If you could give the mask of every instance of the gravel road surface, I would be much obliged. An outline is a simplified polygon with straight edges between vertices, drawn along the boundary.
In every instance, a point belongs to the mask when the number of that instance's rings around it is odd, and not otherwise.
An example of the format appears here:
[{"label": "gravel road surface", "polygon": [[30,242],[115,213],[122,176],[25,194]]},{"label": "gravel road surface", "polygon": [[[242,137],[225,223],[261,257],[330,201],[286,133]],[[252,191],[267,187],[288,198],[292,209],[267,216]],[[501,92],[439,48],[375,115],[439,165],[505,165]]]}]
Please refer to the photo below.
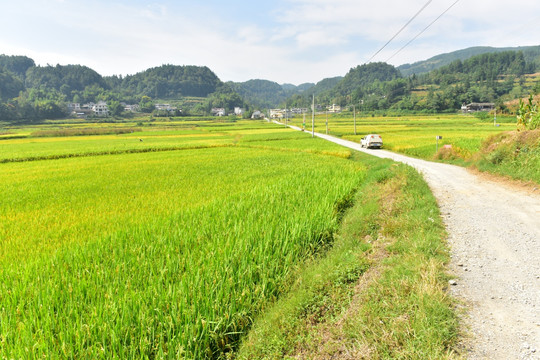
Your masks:
[{"label": "gravel road surface", "polygon": [[360,144],[322,134],[315,135],[338,144],[379,157],[388,158],[411,165],[423,174],[438,202],[448,234],[448,240],[451,251],[450,273],[456,278],[449,283],[450,292],[462,305],[462,321],[466,335],[462,343],[463,355],[468,359],[540,359],[540,190],[534,189],[527,191],[475,175],[461,167],[415,159],[383,150],[370,150],[361,148]]}]

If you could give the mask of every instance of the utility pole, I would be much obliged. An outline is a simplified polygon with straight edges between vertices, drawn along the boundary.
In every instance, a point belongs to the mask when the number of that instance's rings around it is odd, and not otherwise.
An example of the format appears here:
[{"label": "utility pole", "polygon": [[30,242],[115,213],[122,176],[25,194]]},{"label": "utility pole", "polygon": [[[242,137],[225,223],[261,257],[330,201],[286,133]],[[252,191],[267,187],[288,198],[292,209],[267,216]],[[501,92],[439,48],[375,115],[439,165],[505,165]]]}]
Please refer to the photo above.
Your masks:
[{"label": "utility pole", "polygon": [[496,126],[496,110],[495,108],[494,117],[494,126]]},{"label": "utility pole", "polygon": [[357,135],[356,124],[356,118],[355,105],[353,105],[353,109],[354,125],[354,135]]},{"label": "utility pole", "polygon": [[314,119],[315,109],[314,98],[314,94],[313,94],[312,111],[312,139],[314,136]]},{"label": "utility pole", "polygon": [[326,135],[328,135],[328,110],[326,110]]}]

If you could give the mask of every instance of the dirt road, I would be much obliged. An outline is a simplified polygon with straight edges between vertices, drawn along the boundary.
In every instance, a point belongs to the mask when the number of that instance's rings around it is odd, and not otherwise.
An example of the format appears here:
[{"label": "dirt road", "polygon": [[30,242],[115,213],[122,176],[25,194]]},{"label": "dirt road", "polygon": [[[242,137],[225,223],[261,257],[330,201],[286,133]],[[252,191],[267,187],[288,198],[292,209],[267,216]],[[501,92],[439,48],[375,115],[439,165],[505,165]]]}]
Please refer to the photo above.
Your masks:
[{"label": "dirt road", "polygon": [[469,359],[540,359],[540,190],[530,191],[521,190],[479,177],[460,167],[411,158],[382,150],[368,150],[360,148],[360,144],[320,134],[314,135],[350,148],[376,156],[406,163],[417,169],[425,178],[438,201],[447,231],[452,260],[449,271],[456,277],[449,287],[453,296],[463,303],[463,324],[468,336],[463,340],[464,356]]}]

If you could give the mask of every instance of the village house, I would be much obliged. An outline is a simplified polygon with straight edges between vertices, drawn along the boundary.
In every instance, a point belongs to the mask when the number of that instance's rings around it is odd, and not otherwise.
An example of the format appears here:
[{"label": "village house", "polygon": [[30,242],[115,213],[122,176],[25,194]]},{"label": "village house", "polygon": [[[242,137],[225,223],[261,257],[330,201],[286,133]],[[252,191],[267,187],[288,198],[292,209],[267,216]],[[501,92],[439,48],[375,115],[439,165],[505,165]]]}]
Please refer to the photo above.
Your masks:
[{"label": "village house", "polygon": [[[85,119],[89,117],[94,116],[105,117],[109,115],[109,111],[107,103],[104,101],[99,101],[97,104],[92,102],[86,103],[81,105],[80,103],[68,103],[67,106],[68,110],[72,116]],[[138,104],[130,105],[124,103],[120,103],[124,107],[124,111],[129,112],[139,112],[140,108]]]},{"label": "village house", "polygon": [[244,112],[244,109],[243,109],[239,107],[235,107],[234,110],[234,114],[237,116],[242,116]]},{"label": "village house", "polygon": [[177,107],[172,106],[169,104],[155,104],[155,109],[158,110],[169,111],[167,112],[176,111],[177,109]]},{"label": "village house", "polygon": [[495,109],[495,104],[493,103],[472,103],[468,104],[463,104],[460,110],[464,113],[468,113],[482,111],[487,111],[487,112],[491,111]]},{"label": "village house", "polygon": [[80,103],[68,103],[67,105],[69,113],[70,112],[76,112],[81,110],[81,106]]},{"label": "village house", "polygon": [[301,114],[308,113],[309,109],[307,108],[292,108],[291,111],[292,114]]},{"label": "village house", "polygon": [[333,105],[327,107],[327,111],[330,113],[340,113],[341,111],[341,106],[335,104],[331,104]]},{"label": "village house", "polygon": [[212,108],[211,111],[212,115],[215,116],[225,116],[226,114],[226,112],[224,108]]},{"label": "village house", "polygon": [[92,108],[93,111],[95,116],[104,117],[108,116],[109,113],[108,106],[105,101],[99,101],[98,103],[93,105]]},{"label": "village house", "polygon": [[124,111],[127,112],[133,112],[131,113],[139,112],[140,110],[140,106],[137,104],[129,105],[131,104],[124,104],[126,103],[122,104],[124,107]]},{"label": "village house", "polygon": [[261,111],[257,110],[252,113],[251,119],[259,119],[264,118],[264,114]]}]

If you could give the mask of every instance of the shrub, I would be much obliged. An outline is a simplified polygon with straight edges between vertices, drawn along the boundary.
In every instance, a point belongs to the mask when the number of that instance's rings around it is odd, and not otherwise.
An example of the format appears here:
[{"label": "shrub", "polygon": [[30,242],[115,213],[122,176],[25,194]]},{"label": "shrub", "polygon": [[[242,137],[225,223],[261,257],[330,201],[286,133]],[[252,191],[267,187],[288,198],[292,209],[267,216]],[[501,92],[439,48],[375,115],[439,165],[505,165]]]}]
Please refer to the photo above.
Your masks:
[{"label": "shrub", "polygon": [[526,105],[521,98],[520,101],[518,110],[517,115],[517,127],[518,131],[523,130],[534,130],[540,127],[540,114],[538,111],[538,104],[533,102],[533,97],[531,94]]}]

